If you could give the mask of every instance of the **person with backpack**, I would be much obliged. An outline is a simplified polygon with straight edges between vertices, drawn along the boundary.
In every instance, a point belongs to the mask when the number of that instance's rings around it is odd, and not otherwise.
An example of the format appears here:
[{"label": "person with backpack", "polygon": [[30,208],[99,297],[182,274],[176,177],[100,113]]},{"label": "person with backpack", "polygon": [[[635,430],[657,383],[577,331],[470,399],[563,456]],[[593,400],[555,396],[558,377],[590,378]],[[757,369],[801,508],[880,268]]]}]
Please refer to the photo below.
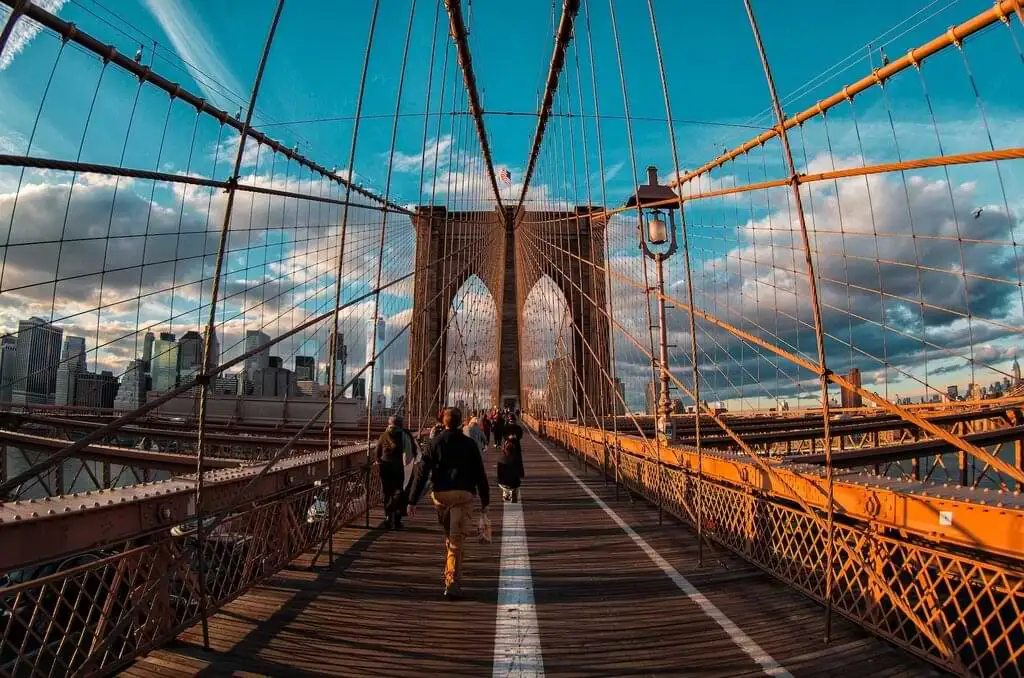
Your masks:
[{"label": "person with backpack", "polygon": [[413,470],[414,480],[408,500],[409,517],[415,517],[415,507],[428,482],[432,483],[431,498],[437,512],[438,520],[444,529],[445,564],[444,571],[444,599],[453,599],[461,596],[461,574],[464,551],[464,536],[473,530],[472,519],[472,502],[478,492],[484,516],[490,501],[488,481],[480,453],[475,442],[461,432],[462,414],[458,407],[445,410],[443,421],[445,430],[427,445]]},{"label": "person with backpack", "polygon": [[381,435],[376,445],[375,454],[378,467],[386,518],[385,528],[402,529],[401,519],[405,511],[405,464],[416,457],[416,446],[411,433],[403,428],[403,419],[399,414],[389,418],[388,427]]},{"label": "person with backpack", "polygon": [[510,424],[506,430],[497,463],[497,476],[500,489],[506,502],[517,503],[519,498],[519,490],[522,480],[525,476],[521,446],[522,428],[516,424]]}]

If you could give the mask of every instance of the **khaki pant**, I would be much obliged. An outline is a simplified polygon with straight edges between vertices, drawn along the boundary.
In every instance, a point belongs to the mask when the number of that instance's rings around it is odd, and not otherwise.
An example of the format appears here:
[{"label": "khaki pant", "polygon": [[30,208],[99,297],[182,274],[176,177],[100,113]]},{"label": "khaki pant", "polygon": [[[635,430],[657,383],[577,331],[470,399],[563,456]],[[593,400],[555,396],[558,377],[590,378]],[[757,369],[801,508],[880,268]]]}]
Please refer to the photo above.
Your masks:
[{"label": "khaki pant", "polygon": [[437,511],[439,523],[444,527],[446,555],[444,573],[445,586],[460,585],[463,554],[464,536],[473,530],[472,511],[473,493],[461,490],[448,490],[450,491],[432,492],[431,498]]}]

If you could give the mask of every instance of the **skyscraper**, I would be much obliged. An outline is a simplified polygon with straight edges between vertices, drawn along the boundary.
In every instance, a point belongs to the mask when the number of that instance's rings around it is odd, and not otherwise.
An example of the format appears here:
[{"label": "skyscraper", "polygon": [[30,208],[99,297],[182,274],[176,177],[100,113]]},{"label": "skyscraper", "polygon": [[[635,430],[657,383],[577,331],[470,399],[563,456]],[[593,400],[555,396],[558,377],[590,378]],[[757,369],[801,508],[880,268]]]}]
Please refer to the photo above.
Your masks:
[{"label": "skyscraper", "polygon": [[147,332],[144,339],[142,359],[144,363],[144,372],[149,373],[151,369],[152,358],[153,354],[153,348],[155,337],[152,332]]},{"label": "skyscraper", "polygon": [[383,318],[379,318],[376,323],[376,342],[374,342],[374,326],[372,322],[368,326],[366,360],[367,363],[373,361],[375,355],[380,354],[377,358],[374,368],[374,372],[372,388],[373,393],[384,393],[384,376],[386,365],[383,350],[387,342],[385,334],[386,330],[386,323]]},{"label": "skyscraper", "polygon": [[1012,369],[1014,374],[1014,384],[1015,386],[1021,383],[1022,380],[1021,367],[1017,359],[1015,358]]},{"label": "skyscraper", "polygon": [[33,317],[27,320],[20,321],[17,339],[15,373],[12,388],[12,402],[20,404],[45,404],[52,401],[56,388],[57,369],[60,359],[63,330],[37,317]]},{"label": "skyscraper", "polygon": [[74,405],[77,376],[87,372],[85,339],[83,337],[69,336],[65,338],[60,364],[57,371],[55,398],[54,402],[58,405]]},{"label": "skyscraper", "polygon": [[391,376],[391,399],[392,407],[397,409],[402,406],[406,396],[406,392],[407,376],[405,372],[393,373]]},{"label": "skyscraper", "polygon": [[99,374],[84,372],[77,375],[74,405],[98,408],[113,408],[119,388],[118,379],[109,371],[104,371]]},{"label": "skyscraper", "polygon": [[201,372],[203,360],[204,343],[199,331],[189,331],[178,341],[177,369],[178,384],[192,380]]},{"label": "skyscraper", "polygon": [[0,402],[10,402],[12,397],[12,389],[14,381],[16,367],[17,349],[17,337],[8,335],[3,337],[0,343]]},{"label": "skyscraper", "polygon": [[315,359],[310,356],[295,356],[295,379],[301,381],[310,381],[314,380],[315,374]]},{"label": "skyscraper", "polygon": [[142,405],[145,401],[147,389],[146,359],[134,359],[127,367],[121,379],[114,403],[114,407],[118,409],[133,410]]},{"label": "skyscraper", "polygon": [[[346,385],[347,347],[344,341],[344,333],[338,333],[337,337],[336,346],[335,387],[340,387]],[[330,356],[331,345],[334,341],[334,333],[332,329],[329,335],[328,343],[323,348],[324,354],[323,358],[329,369],[331,354]]]},{"label": "skyscraper", "polygon": [[[269,367],[270,349],[267,348],[252,356],[246,359],[244,363],[244,370],[247,375],[254,374],[256,370],[263,369]],[[245,352],[247,353],[270,341],[270,336],[259,330],[247,330],[245,337]]]},{"label": "skyscraper", "polygon": [[154,343],[153,348],[151,367],[152,383],[152,391],[161,392],[173,389],[177,384],[178,354],[178,346],[173,333],[162,332]]}]

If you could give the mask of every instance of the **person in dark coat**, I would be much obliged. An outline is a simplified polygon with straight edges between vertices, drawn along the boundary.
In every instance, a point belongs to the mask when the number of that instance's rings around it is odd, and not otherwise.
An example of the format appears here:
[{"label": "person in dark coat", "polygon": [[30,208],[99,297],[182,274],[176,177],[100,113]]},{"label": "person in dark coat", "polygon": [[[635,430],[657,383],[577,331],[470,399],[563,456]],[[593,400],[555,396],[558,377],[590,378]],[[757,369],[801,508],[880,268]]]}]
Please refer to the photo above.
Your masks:
[{"label": "person in dark coat", "polygon": [[428,482],[432,483],[431,498],[437,512],[438,520],[444,529],[445,538],[444,597],[450,599],[459,597],[465,535],[472,531],[472,506],[474,497],[478,492],[482,508],[486,514],[490,499],[488,482],[480,453],[475,442],[461,432],[462,414],[457,407],[445,411],[443,422],[446,429],[425,447],[413,471],[414,479],[408,501],[409,517],[415,516],[415,505],[424,491]]},{"label": "person in dark coat", "polygon": [[521,481],[525,476],[521,444],[522,431],[521,427],[512,423],[505,431],[505,437],[498,456],[497,467],[497,476],[499,485],[505,501],[514,503],[518,502]]},{"label": "person in dark coat", "polygon": [[503,413],[499,411],[494,414],[492,425],[492,431],[494,439],[494,445],[496,448],[501,446],[504,438],[504,434],[505,422]]},{"label": "person in dark coat", "polygon": [[378,440],[375,451],[376,461],[378,467],[386,518],[384,526],[388,528],[401,529],[401,519],[405,511],[406,500],[404,467],[406,462],[415,458],[416,447],[411,433],[403,428],[403,420],[401,416],[395,415],[389,419],[389,424]]}]

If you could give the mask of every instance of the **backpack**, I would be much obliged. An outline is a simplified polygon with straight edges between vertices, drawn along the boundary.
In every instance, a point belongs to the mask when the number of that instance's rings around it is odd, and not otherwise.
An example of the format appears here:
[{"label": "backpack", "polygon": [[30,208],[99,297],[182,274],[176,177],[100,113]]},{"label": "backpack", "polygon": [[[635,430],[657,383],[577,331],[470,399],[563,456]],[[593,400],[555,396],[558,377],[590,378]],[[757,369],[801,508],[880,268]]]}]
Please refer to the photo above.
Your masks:
[{"label": "backpack", "polygon": [[516,440],[512,438],[507,438],[502,442],[501,453],[503,461],[510,462],[514,460],[516,456]]}]

